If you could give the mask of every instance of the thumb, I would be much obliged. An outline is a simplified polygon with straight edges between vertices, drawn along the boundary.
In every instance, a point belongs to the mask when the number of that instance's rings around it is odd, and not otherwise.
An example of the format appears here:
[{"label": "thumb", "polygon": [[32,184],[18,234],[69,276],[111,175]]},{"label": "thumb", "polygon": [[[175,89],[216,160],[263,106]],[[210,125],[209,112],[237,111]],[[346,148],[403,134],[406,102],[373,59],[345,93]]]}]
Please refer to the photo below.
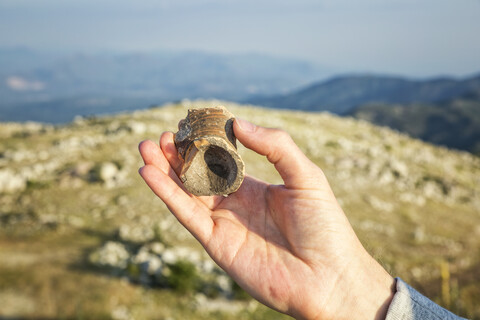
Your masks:
[{"label": "thumb", "polygon": [[318,185],[318,178],[323,175],[322,171],[305,156],[295,143],[288,133],[283,130],[267,128],[255,125],[243,119],[236,118],[234,122],[234,132],[237,139],[246,147],[266,157],[275,167],[281,176],[287,188],[302,189],[311,188]]}]

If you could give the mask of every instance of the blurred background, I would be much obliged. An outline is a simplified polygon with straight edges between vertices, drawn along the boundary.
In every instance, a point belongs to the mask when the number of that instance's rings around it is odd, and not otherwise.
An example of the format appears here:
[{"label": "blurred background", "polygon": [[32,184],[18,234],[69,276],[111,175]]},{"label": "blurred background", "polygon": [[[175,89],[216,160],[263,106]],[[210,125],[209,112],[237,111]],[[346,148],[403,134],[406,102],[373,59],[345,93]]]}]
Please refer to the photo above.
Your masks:
[{"label": "blurred background", "polygon": [[[68,319],[91,318],[118,319],[265,319],[282,317],[251,300],[227,275],[217,268],[144,185],[135,171],[142,164],[135,147],[143,139],[157,140],[163,130],[176,131],[176,123],[185,116],[188,107],[224,104],[238,115],[264,125],[286,129],[309,157],[325,170],[353,226],[368,249],[393,275],[403,277],[437,302],[464,316],[480,320],[480,308],[474,303],[480,299],[480,78],[480,4],[479,0],[443,1],[379,0],[295,1],[143,0],[62,1],[0,0],[0,319]],[[282,182],[264,160],[240,147],[248,172],[273,183]]]}]

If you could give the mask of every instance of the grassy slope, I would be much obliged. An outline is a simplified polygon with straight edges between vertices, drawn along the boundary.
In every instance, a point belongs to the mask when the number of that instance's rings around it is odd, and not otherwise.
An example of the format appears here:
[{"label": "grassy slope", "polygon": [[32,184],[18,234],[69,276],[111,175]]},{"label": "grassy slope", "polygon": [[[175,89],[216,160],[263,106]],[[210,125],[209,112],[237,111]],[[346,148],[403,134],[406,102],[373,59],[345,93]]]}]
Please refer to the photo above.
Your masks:
[{"label": "grassy slope", "polygon": [[[172,221],[171,227],[160,235],[167,243],[185,245],[201,250],[192,238],[172,218],[165,207],[145,186],[136,172],[142,161],[136,152],[138,142],[144,139],[157,140],[161,132],[167,130],[175,131],[177,121],[186,115],[186,106],[170,105],[165,107],[122,115],[79,121],[63,127],[8,124],[0,124],[0,170],[10,170],[16,175],[29,175],[26,189],[0,194],[0,316],[59,318],[134,318],[143,319],[194,318],[277,319],[279,315],[255,303],[244,302],[234,315],[225,311],[205,311],[197,308],[193,294],[182,294],[162,289],[145,288],[91,267],[87,262],[88,254],[107,240],[115,239],[120,225],[153,225]],[[358,235],[367,248],[393,275],[402,277],[438,302],[465,316],[480,319],[480,308],[476,303],[480,297],[480,227],[480,160],[470,155],[432,146],[382,128],[350,119],[343,119],[331,115],[267,110],[225,103],[228,109],[238,116],[259,124],[286,129],[309,157],[324,169],[338,198]],[[240,146],[248,173],[273,183],[281,183],[280,178],[265,160]],[[104,162],[115,162],[124,178],[110,186],[82,174],[81,166],[94,169]],[[449,266],[449,298],[441,294],[441,263]],[[197,101],[194,106],[210,106],[218,103]]]}]

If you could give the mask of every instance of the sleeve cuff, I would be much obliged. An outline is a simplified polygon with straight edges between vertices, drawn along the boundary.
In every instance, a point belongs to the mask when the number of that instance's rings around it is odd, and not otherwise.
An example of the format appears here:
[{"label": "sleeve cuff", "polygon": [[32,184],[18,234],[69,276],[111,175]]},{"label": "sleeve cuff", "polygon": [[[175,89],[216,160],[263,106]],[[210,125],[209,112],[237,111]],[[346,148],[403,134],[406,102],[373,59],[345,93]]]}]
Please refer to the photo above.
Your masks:
[{"label": "sleeve cuff", "polygon": [[426,320],[454,320],[465,319],[457,316],[436,304],[415,290],[402,280],[400,278],[396,278],[396,292],[387,312],[386,320],[415,320],[419,319]]}]

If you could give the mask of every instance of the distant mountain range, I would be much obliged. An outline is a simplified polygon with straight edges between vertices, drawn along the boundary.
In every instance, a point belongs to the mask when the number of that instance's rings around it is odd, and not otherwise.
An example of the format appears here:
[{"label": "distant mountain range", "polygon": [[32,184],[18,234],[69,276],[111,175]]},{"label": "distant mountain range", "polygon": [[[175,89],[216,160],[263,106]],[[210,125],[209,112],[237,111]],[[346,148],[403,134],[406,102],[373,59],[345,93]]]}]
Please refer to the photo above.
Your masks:
[{"label": "distant mountain range", "polygon": [[75,54],[39,52],[25,48],[0,48],[0,121],[37,121],[51,123],[63,123],[71,121],[76,115],[87,116],[139,109],[181,99],[214,98],[247,103],[275,108],[314,111],[326,111],[345,116],[351,116],[393,128],[429,142],[480,154],[480,74],[465,79],[443,78],[416,80],[399,77],[375,75],[344,75],[321,81],[331,74],[330,70],[303,61],[252,54],[219,54],[195,52],[119,53]]},{"label": "distant mountain range", "polygon": [[109,113],[144,108],[166,102],[184,99],[213,98],[232,100],[243,100],[253,95],[271,95],[290,91],[331,74],[328,70],[304,61],[256,54],[219,54],[189,51],[177,52],[165,51],[153,53],[107,53],[85,54],[41,52],[25,48],[0,48],[0,121],[22,121],[31,120],[54,123],[70,121],[76,115],[85,115]]},{"label": "distant mountain range", "polygon": [[347,75],[316,83],[291,93],[273,96],[255,97],[246,102],[274,108],[295,109],[314,111],[327,111],[341,115],[349,112],[358,106],[369,103],[408,104],[413,103],[435,103],[456,98],[462,96],[480,92],[480,75],[460,80],[449,78],[437,78],[429,80],[410,80],[405,78],[373,75]]},{"label": "distant mountain range", "polygon": [[299,109],[310,111],[327,111],[338,114],[350,116],[395,129],[406,133],[412,136],[432,143],[469,151],[480,155],[480,75],[460,80],[448,78],[441,78],[419,81],[393,77],[366,75],[336,77],[327,81],[314,84],[289,94],[251,99],[250,103],[276,108]]}]

